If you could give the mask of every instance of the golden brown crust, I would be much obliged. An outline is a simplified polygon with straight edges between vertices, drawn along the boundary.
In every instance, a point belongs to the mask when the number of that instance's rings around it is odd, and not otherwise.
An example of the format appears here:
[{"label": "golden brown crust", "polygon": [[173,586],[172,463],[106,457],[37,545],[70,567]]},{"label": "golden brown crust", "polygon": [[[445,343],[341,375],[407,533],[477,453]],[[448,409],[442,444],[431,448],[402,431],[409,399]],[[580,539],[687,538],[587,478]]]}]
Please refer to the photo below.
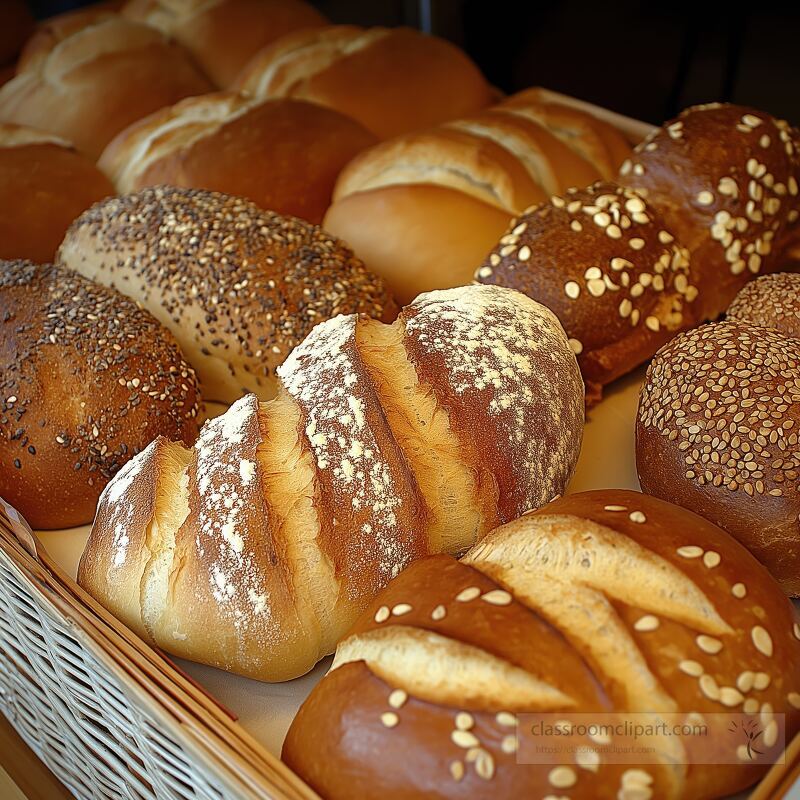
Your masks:
[{"label": "golden brown crust", "polygon": [[162,107],[185,97],[210,91],[212,87],[195,66],[182,48],[151,28],[111,15],[82,27],[59,41],[43,42],[17,76],[0,88],[0,121],[27,125],[56,133],[74,143],[78,149],[93,158],[99,157],[106,144],[124,127]]},{"label": "golden brown crust", "polygon": [[728,319],[736,319],[756,325],[774,329],[792,338],[800,339],[800,274],[784,272],[766,275],[750,282],[740,290],[726,312]]},{"label": "golden brown crust", "polygon": [[361,312],[380,318],[394,317],[395,307],[379,279],[370,274],[343,243],[307,222],[261,210],[248,200],[207,191],[159,187],[108,200],[93,207],[73,223],[58,253],[62,263],[93,279],[115,287],[142,303],[172,331],[198,373],[206,399],[232,402],[247,390],[266,398],[274,396],[276,389],[275,369],[317,322],[342,313]]},{"label": "golden brown crust", "polygon": [[726,308],[740,288],[754,276],[779,270],[788,248],[800,235],[798,192],[800,165],[797,130],[764,112],[744,106],[711,104],[687,109],[637,146],[635,154],[620,169],[620,181],[646,194],[649,201],[661,212],[668,228],[689,251],[697,269],[697,285],[702,295],[699,305],[703,318],[715,318]]},{"label": "golden brown crust", "polygon": [[[767,749],[776,754],[779,715],[785,714],[787,741],[800,726],[800,631],[793,609],[769,575],[748,552],[717,527],[690,512],[636,492],[609,490],[567,496],[490,534],[459,563],[440,555],[419,561],[403,573],[376,598],[338,648],[332,671],[317,685],[296,716],[284,743],[283,760],[325,798],[458,798],[559,796],[566,790],[570,797],[718,797],[746,788],[768,768],[740,762],[725,767],[740,741],[719,728],[706,737],[649,739],[665,760],[634,768],[627,764],[609,763],[603,745],[623,747],[629,741],[616,735],[609,741],[581,739],[582,754],[566,752],[562,764],[517,763],[517,713],[534,709],[563,716],[590,711],[665,712],[704,716],[707,725],[713,713],[735,712],[759,721]],[[630,659],[614,664],[615,653]]]},{"label": "golden brown crust", "polygon": [[9,124],[0,124],[0,258],[23,258],[42,263],[52,260],[67,228],[77,216],[95,202],[114,194],[114,188],[90,160],[77,152],[69,144],[41,131]]},{"label": "golden brown crust", "polygon": [[680,335],[658,353],[649,367],[640,398],[636,432],[637,469],[643,490],[697,511],[735,536],[767,566],[789,594],[800,594],[800,535],[798,485],[798,426],[800,422],[800,343],[775,331],[737,320],[712,323]]},{"label": "golden brown crust", "polygon": [[264,209],[299,217],[315,224],[320,222],[330,202],[336,179],[343,167],[358,153],[375,143],[375,138],[358,123],[332,110],[296,100],[258,101],[227,92],[188,98],[127,127],[108,145],[98,164],[111,177],[120,193],[135,191],[149,186],[162,185],[209,189],[248,198]]},{"label": "golden brown crust", "polygon": [[122,14],[129,18],[158,28],[185,47],[204,71],[218,87],[229,87],[245,65],[259,50],[278,38],[295,30],[325,24],[326,18],[311,5],[301,0],[183,0],[129,0],[122,9]]},{"label": "golden brown crust", "polygon": [[182,357],[174,338],[149,314],[123,295],[61,268],[18,261],[0,264],[0,351],[3,355],[0,381],[0,494],[38,528],[69,527],[91,521],[99,494],[121,466],[159,435],[190,441],[196,436],[199,395],[195,374]]},{"label": "golden brown crust", "polygon": [[563,197],[553,196],[548,203],[533,207],[511,221],[506,232],[474,275],[479,282],[516,288],[554,311],[565,328],[585,379],[590,403],[599,400],[604,385],[635,368],[680,330],[697,323],[692,304],[698,293],[686,250],[678,245],[655,209],[640,196],[615,184],[601,182],[582,190],[569,190]]},{"label": "golden brown crust", "polygon": [[298,31],[283,37],[257,54],[237,78],[234,87],[261,97],[290,97],[306,100],[333,108],[357,120],[381,139],[387,139],[474,112],[488,105],[492,99],[491,89],[475,64],[459,49],[445,40],[407,28],[361,28],[354,26],[329,26],[310,30]]}]

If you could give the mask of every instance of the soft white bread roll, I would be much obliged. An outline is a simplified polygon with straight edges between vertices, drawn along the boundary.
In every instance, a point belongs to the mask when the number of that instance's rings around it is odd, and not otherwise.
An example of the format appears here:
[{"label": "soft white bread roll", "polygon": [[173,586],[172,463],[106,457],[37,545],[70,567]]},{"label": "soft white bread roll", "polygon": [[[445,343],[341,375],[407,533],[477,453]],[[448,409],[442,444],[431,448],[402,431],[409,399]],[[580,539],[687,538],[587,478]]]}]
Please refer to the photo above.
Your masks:
[{"label": "soft white bread roll", "polygon": [[191,443],[197,435],[200,398],[195,374],[183,358],[173,336],[148,313],[127,297],[63,268],[22,261],[0,261],[0,496],[17,508],[34,528],[66,528],[91,522],[100,493],[119,468],[161,434]]},{"label": "soft white bread roll", "polygon": [[[603,176],[610,157],[601,147],[593,126],[586,126],[589,145],[577,144],[582,139],[554,129],[518,110],[529,107],[521,102],[519,108],[498,106],[481,114],[385,142],[357,156],[342,172],[336,186],[333,202],[322,225],[348,242],[365,262],[385,279],[397,297],[404,302],[424,290],[467,284],[484,258],[503,233],[510,219],[530,206],[575,185],[585,185]],[[597,150],[600,154],[593,163],[588,156]]]},{"label": "soft white bread roll", "polygon": [[183,45],[217,87],[228,87],[246,63],[264,46],[293,30],[326,24],[327,19],[311,5],[301,0],[129,0],[122,9],[122,14],[129,18],[156,27]]},{"label": "soft white bread roll", "polygon": [[318,325],[279,370],[284,385],[276,399],[262,405],[250,394],[205,426],[193,450],[159,439],[116,478],[104,494],[79,570],[79,583],[137,633],[175,654],[265,680],[284,680],[303,674],[331,649],[368,602],[410,562],[429,553],[461,551],[490,529],[563,492],[581,449],[584,392],[576,362],[560,324],[548,310],[519,293],[498,287],[473,286],[419,296],[391,326],[360,315],[341,316]]},{"label": "soft white bread roll", "polygon": [[180,46],[167,40],[158,30],[114,16],[103,17],[70,33],[60,40],[56,37],[32,51],[19,74],[0,88],[0,121],[27,125],[54,133],[72,142],[84,153],[96,159],[110,140],[124,127],[162,107],[185,97],[210,91],[212,87]]},{"label": "soft white bread roll", "polygon": [[357,122],[333,110],[295,100],[258,100],[231,92],[221,92],[186,99],[172,106],[168,106],[126,128],[108,145],[98,163],[122,194],[154,185],[166,185],[208,189],[248,198],[263,208],[319,223],[330,203],[335,182],[342,168],[360,152],[376,142],[376,138]]},{"label": "soft white bread roll", "polygon": [[369,28],[341,25],[302,30],[286,35],[261,51],[250,61],[234,83],[234,88],[258,97],[289,97],[311,101],[335,109],[356,119],[380,138],[385,139],[476,112],[493,102],[493,91],[477,67],[464,52],[446,40],[408,28]]},{"label": "soft white bread roll", "polygon": [[95,202],[114,194],[114,187],[90,159],[76,151],[70,143],[51,134],[18,125],[0,123],[0,258],[13,259],[22,258],[41,263],[52,261],[65,232],[74,219]]},{"label": "soft white bread roll", "polygon": [[379,318],[392,319],[397,309],[380,280],[366,270],[348,247],[320,229],[301,220],[267,212],[244,199],[207,191],[160,187],[106,200],[89,209],[72,224],[59,250],[59,262],[91,279],[116,288],[139,302],[172,331],[199,377],[206,400],[231,402],[250,390],[263,399],[274,397],[277,387],[276,368],[317,323],[341,313],[363,313]]},{"label": "soft white bread roll", "polygon": [[320,795],[331,800],[531,798],[695,800],[733,795],[759,780],[800,729],[800,624],[791,604],[761,565],[723,530],[688,511],[635,491],[605,490],[570,495],[490,533],[459,562],[441,554],[413,564],[376,597],[338,647],[332,670],[319,682],[294,718],[283,748],[283,761]]}]

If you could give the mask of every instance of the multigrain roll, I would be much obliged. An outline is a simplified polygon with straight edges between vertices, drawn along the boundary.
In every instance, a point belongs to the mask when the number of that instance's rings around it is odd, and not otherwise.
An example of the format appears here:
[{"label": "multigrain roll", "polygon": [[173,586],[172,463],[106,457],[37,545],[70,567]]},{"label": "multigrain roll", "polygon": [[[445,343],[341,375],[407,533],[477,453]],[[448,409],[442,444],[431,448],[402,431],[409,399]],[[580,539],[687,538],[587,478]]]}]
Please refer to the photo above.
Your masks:
[{"label": "multigrain roll", "polygon": [[131,19],[157,28],[184,46],[217,87],[228,87],[247,62],[263,47],[285,34],[297,29],[323,25],[328,21],[312,5],[301,0],[129,0],[122,9],[122,14]]},{"label": "multigrain roll", "polygon": [[[791,604],[764,568],[724,531],[691,512],[633,491],[605,490],[569,495],[490,533],[459,561],[440,554],[411,565],[374,599],[339,645],[331,671],[318,683],[295,717],[282,748],[285,763],[326,800],[436,797],[469,800],[536,797],[605,798],[715,798],[734,794],[759,780],[800,728],[800,625]],[[758,754],[747,748],[747,731],[758,732]],[[536,732],[536,723],[561,730],[548,738]],[[628,764],[624,755],[639,752],[644,763]],[[626,725],[640,725],[644,732],[626,736]]]},{"label": "multigrain roll", "polygon": [[443,39],[408,28],[363,27],[340,25],[301,30],[282,37],[261,51],[249,62],[233,84],[234,88],[257,97],[288,97],[310,101],[332,108],[357,120],[382,140],[479,111],[493,101],[494,93],[478,68],[462,50]]},{"label": "multigrain roll", "polygon": [[160,184],[213,190],[248,198],[263,208],[320,223],[329,205],[336,179],[341,169],[359,153],[376,142],[376,138],[358,123],[335,111],[297,100],[258,100],[230,92],[222,92],[185,99],[173,106],[168,106],[126,128],[107,146],[98,164],[112,180],[121,194]]},{"label": "multigrain roll", "polygon": [[800,339],[800,274],[787,272],[765,275],[751,282],[740,290],[726,312],[727,318],[731,320],[738,320],[777,330],[791,338]]},{"label": "multigrain roll", "polygon": [[94,283],[64,268],[21,261],[2,261],[0,269],[0,495],[19,510],[34,528],[62,528],[91,522],[100,493],[117,471],[159,435],[191,442],[197,436],[200,399],[195,373],[183,358],[173,337],[147,312],[116,291]]},{"label": "multigrain roll", "polygon": [[114,194],[114,188],[98,168],[66,141],[51,134],[16,125],[0,124],[0,259],[28,259],[41,263],[52,261],[65,232],[74,219],[95,202]]},{"label": "multigrain roll", "polygon": [[704,318],[713,319],[725,310],[739,289],[754,276],[780,270],[790,247],[800,239],[798,184],[800,177],[799,139],[797,130],[766,113],[749,107],[713,103],[689,108],[646,138],[620,170],[620,181],[642,193],[663,215],[667,228],[690,252],[697,272],[695,280],[700,290],[698,306]]},{"label": "multigrain roll", "polygon": [[511,218],[573,185],[586,185],[606,175],[610,157],[599,141],[594,126],[611,128],[601,121],[585,125],[586,143],[582,134],[572,136],[559,126],[549,129],[547,124],[528,115],[525,109],[538,107],[538,101],[497,107],[477,115],[382,143],[359,155],[344,169],[336,185],[333,201],[322,225],[347,241],[370,268],[384,276],[393,292],[404,302],[423,290],[466,284],[505,230]]},{"label": "multigrain roll", "polygon": [[379,279],[367,271],[347,246],[317,227],[296,219],[265,211],[244,199],[207,191],[160,187],[104,201],[81,215],[69,229],[57,255],[62,264],[96,281],[116,288],[142,304],[173,333],[190,363],[195,367],[206,399],[231,403],[250,390],[264,399],[274,396],[277,386],[275,370],[316,324],[338,314],[361,313],[381,319],[392,319],[398,310]]},{"label": "multigrain roll", "polygon": [[557,319],[546,309],[511,289],[474,286],[420,296],[389,326],[361,315],[340,316],[317,326],[279,370],[283,385],[276,399],[260,405],[253,394],[240,399],[221,417],[206,423],[192,451],[160,438],[115,479],[104,495],[78,573],[80,584],[132,629],[172,653],[264,680],[286,680],[304,673],[329,652],[375,594],[412,561],[430,553],[462,551],[491,528],[562,492],[576,464],[583,427],[583,398],[579,370]]},{"label": "multigrain roll", "polygon": [[23,68],[16,77],[0,88],[0,121],[30,126],[56,134],[74,143],[78,149],[94,159],[98,158],[106,144],[124,127],[162,107],[185,97],[210,91],[212,87],[183,49],[152,28],[114,16],[101,16],[91,24],[80,25],[62,38],[43,39],[28,56]]},{"label": "multigrain roll", "polygon": [[663,219],[638,193],[611,183],[600,182],[582,190],[573,189],[529,210],[512,220],[506,233],[474,274],[478,282],[515,288],[552,309],[565,327],[586,383],[588,403],[599,401],[603,386],[642,363],[679,331],[698,322],[691,306],[697,295],[686,249],[678,245],[664,226]]},{"label": "multigrain roll", "polygon": [[712,323],[679,335],[657,353],[649,368],[640,395],[636,434],[636,462],[642,490],[698,512],[736,537],[771,571],[789,595],[800,596],[800,497],[799,493],[800,461],[800,341],[776,331],[735,318],[724,322]]}]

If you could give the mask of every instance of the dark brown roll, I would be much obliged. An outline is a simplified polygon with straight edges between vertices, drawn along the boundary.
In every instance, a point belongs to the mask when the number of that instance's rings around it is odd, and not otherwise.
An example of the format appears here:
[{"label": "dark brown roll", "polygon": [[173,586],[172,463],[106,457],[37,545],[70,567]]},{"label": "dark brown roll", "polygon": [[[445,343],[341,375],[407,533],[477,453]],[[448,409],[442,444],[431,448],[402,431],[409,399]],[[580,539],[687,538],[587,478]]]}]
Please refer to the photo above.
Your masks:
[{"label": "dark brown roll", "polygon": [[688,108],[644,140],[620,170],[619,181],[640,191],[663,216],[669,231],[690,251],[699,293],[698,306],[703,317],[710,319],[721,315],[740,288],[754,276],[780,270],[789,249],[800,237],[798,193],[800,162],[798,131],[767,113],[747,107],[714,103]]},{"label": "dark brown roll", "polygon": [[528,210],[510,222],[508,230],[475,273],[478,281],[517,289],[552,309],[566,329],[587,385],[587,402],[599,401],[603,386],[642,363],[673,335],[697,322],[692,303],[697,295],[686,249],[676,243],[658,212],[637,193],[603,181],[583,190],[572,189]]},{"label": "dark brown roll", "polygon": [[800,437],[800,342],[776,331],[734,319],[706,325],[682,334],[660,350],[651,363],[640,396],[636,433],[636,461],[641,486],[646,492],[694,510],[734,535],[773,573],[788,594],[800,596]]},{"label": "dark brown roll", "polygon": [[800,340],[800,273],[774,273],[758,278],[741,289],[727,311],[727,317],[778,330],[785,335]]},{"label": "dark brown roll", "polygon": [[121,467],[160,434],[192,442],[198,433],[199,393],[194,371],[184,360],[174,339],[150,314],[119,293],[62,268],[21,261],[0,261],[0,496],[17,508],[34,528],[62,528],[91,522],[101,491]]},{"label": "dark brown roll", "polygon": [[[332,669],[313,690],[291,724],[283,749],[283,760],[325,800],[548,798],[643,800],[650,798],[715,798],[739,792],[764,774],[800,726],[800,626],[791,604],[765,569],[723,530],[687,510],[630,490],[605,490],[569,495],[489,533],[459,561],[438,555],[411,564],[376,597],[338,646]],[[554,728],[561,720],[578,728],[573,736],[536,736],[529,712]],[[749,724],[759,732],[758,745],[763,761],[748,750],[740,725]],[[703,724],[703,735],[678,735],[673,723]],[[625,763],[629,747],[646,748],[645,763]],[[654,723],[635,735],[627,735],[622,721]]]}]

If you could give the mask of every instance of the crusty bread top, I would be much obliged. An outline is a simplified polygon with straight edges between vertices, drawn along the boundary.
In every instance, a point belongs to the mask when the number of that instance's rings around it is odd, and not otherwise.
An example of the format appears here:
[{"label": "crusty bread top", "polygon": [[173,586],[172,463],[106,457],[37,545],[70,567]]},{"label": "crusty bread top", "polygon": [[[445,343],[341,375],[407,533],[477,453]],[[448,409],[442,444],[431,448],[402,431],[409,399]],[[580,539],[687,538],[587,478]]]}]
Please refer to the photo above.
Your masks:
[{"label": "crusty bread top", "polygon": [[43,144],[49,144],[74,150],[74,146],[66,140],[53,134],[33,128],[12,123],[0,123],[0,148],[9,148]]},{"label": "crusty bread top", "polygon": [[729,319],[737,319],[757,325],[776,329],[790,337],[800,340],[800,273],[779,272],[762,276],[743,287],[736,296],[726,312]]}]

